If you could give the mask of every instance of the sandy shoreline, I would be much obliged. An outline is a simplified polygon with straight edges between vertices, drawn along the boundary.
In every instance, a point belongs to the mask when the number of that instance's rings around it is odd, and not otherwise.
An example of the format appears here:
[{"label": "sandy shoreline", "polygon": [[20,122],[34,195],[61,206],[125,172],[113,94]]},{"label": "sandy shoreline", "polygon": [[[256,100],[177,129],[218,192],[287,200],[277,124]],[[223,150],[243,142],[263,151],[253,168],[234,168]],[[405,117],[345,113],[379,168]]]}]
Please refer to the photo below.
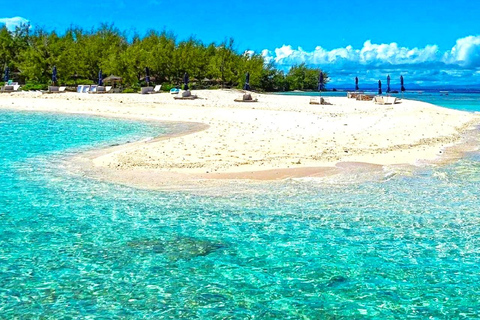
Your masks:
[{"label": "sandy shoreline", "polygon": [[[259,101],[255,103],[237,103],[233,101],[242,94],[237,91],[221,90],[209,91],[195,91],[201,99],[186,101],[175,100],[167,93],[153,95],[123,94],[90,95],[73,93],[57,94],[17,93],[0,95],[0,108],[6,109],[90,114],[91,115],[184,124],[169,136],[85,153],[75,157],[74,161],[87,175],[116,182],[153,188],[181,181],[205,179],[283,179],[295,177],[312,177],[334,174],[346,169],[338,163],[367,163],[376,168],[388,165],[404,164],[414,165],[441,160],[447,150],[460,150],[450,147],[461,144],[466,133],[480,123],[480,115],[443,108],[416,101],[403,100],[399,105],[381,105],[339,97],[327,98],[333,105],[309,105],[309,96],[256,95]],[[459,151],[469,151],[463,148]]]}]

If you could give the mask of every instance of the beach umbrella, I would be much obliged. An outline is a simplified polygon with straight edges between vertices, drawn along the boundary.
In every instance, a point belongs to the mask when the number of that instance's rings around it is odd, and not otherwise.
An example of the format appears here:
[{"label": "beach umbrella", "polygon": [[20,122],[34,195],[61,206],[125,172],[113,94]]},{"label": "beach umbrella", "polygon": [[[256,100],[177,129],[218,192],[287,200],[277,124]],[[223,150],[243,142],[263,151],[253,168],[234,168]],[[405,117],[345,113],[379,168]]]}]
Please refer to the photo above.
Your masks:
[{"label": "beach umbrella", "polygon": [[184,75],[183,79],[184,83],[184,90],[188,91],[187,90],[189,89],[188,85],[189,81],[189,76],[187,72],[185,72]]},{"label": "beach umbrella", "polygon": [[402,93],[405,91],[404,82],[403,76],[401,74],[400,78],[401,90]]},{"label": "beach umbrella", "polygon": [[355,90],[358,91],[359,90],[358,81],[358,77],[355,77]]},{"label": "beach umbrella", "polygon": [[244,88],[242,89],[247,90],[249,91],[250,89],[249,81],[250,79],[250,75],[248,71],[246,74],[246,78]]},{"label": "beach umbrella", "polygon": [[323,89],[324,77],[323,72],[320,71],[319,75],[318,86],[318,90],[320,93]]},{"label": "beach umbrella", "polygon": [[98,85],[101,86],[103,85],[103,76],[101,68],[99,71],[98,78]]},{"label": "beach umbrella", "polygon": [[390,79],[391,81],[390,76],[389,74],[387,77],[387,92],[388,94],[391,90],[390,89]]},{"label": "beach umbrella", "polygon": [[52,81],[54,85],[55,85],[55,84],[57,81],[57,70],[56,66],[54,66],[52,72]]},{"label": "beach umbrella", "polygon": [[145,75],[145,80],[147,84],[148,87],[149,85],[150,79],[150,75],[149,68],[147,67],[145,67],[145,71],[146,77]]},{"label": "beach umbrella", "polygon": [[381,95],[382,93],[382,86],[381,88],[382,85],[380,79],[378,82],[378,94]]},{"label": "beach umbrella", "polygon": [[5,67],[4,80],[6,82],[8,82],[9,78],[9,67],[7,66]]}]

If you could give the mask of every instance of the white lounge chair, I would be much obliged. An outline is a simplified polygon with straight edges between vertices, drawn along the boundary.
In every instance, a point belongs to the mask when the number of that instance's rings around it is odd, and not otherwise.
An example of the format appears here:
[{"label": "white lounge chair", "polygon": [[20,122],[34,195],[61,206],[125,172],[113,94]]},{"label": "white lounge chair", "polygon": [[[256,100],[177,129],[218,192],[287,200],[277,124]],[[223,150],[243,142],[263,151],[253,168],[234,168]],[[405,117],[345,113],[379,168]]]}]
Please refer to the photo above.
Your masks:
[{"label": "white lounge chair", "polygon": [[90,90],[90,85],[84,85],[82,89],[82,93],[88,93]]},{"label": "white lounge chair", "polygon": [[162,85],[156,85],[153,90],[152,92],[148,92],[151,93],[160,93],[160,92]]},{"label": "white lounge chair", "polygon": [[99,86],[95,85],[91,85],[90,88],[90,89],[88,93],[96,93],[97,91],[97,87]]},{"label": "white lounge chair", "polygon": [[373,100],[375,102],[373,103],[379,104],[385,105],[383,104],[385,104],[384,99],[384,97],[382,96],[375,96]]},{"label": "white lounge chair", "polygon": [[77,93],[82,93],[83,89],[83,85],[78,85],[77,88]]},{"label": "white lounge chair", "polygon": [[387,104],[395,104],[397,99],[396,97],[388,96],[386,97],[384,97],[384,103]]}]

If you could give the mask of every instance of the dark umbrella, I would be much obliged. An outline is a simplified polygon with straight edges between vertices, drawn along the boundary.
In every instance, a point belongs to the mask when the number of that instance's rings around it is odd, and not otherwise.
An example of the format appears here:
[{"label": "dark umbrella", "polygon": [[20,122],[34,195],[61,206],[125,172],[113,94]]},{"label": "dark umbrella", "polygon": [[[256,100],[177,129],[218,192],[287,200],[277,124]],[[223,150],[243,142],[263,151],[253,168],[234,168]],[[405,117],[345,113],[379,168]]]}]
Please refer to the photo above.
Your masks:
[{"label": "dark umbrella", "polygon": [[378,94],[381,95],[382,93],[382,86],[381,88],[382,85],[380,79],[378,82]]},{"label": "dark umbrella", "polygon": [[320,93],[323,89],[324,77],[323,72],[320,72],[319,75],[318,86],[318,90]]},{"label": "dark umbrella", "polygon": [[9,78],[9,67],[7,66],[5,67],[4,80],[6,82],[8,82]]},{"label": "dark umbrella", "polygon": [[98,86],[102,86],[103,84],[103,76],[101,68],[99,71],[98,78]]},{"label": "dark umbrella", "polygon": [[185,72],[184,75],[183,79],[184,81],[184,90],[188,91],[187,90],[189,89],[188,85],[189,81],[189,76],[187,72]]},{"label": "dark umbrella", "polygon": [[358,81],[358,77],[355,77],[355,90],[358,91],[359,90]]},{"label": "dark umbrella", "polygon": [[145,75],[145,80],[147,84],[147,88],[149,85],[150,79],[150,75],[149,68],[147,67],[145,67],[145,71],[146,77]]},{"label": "dark umbrella", "polygon": [[391,90],[390,89],[390,79],[391,81],[389,74],[387,77],[387,92],[388,94]]},{"label": "dark umbrella", "polygon": [[242,89],[247,90],[248,90],[249,92],[250,88],[249,82],[250,76],[249,72],[246,73],[246,78],[244,88]]},{"label": "dark umbrella", "polygon": [[400,76],[401,91],[403,93],[405,91],[404,82],[403,76]]},{"label": "dark umbrella", "polygon": [[52,72],[52,81],[54,85],[55,85],[55,84],[57,81],[57,70],[56,66],[54,66]]}]

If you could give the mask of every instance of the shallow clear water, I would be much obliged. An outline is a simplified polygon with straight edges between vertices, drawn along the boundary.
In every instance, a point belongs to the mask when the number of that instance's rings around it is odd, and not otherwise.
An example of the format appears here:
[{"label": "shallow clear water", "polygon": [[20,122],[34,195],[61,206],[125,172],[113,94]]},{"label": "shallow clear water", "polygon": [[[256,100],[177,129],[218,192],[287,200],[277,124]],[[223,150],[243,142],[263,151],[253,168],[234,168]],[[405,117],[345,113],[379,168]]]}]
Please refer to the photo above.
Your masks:
[{"label": "shallow clear water", "polygon": [[238,187],[208,195],[196,195],[191,193],[147,191],[81,178],[64,170],[67,156],[88,148],[152,136],[165,132],[169,129],[135,122],[87,117],[0,111],[0,250],[0,318],[133,318],[212,319],[383,318],[478,318],[480,290],[480,192],[480,156],[476,153],[448,167],[426,169],[415,175],[361,183],[320,183],[313,180],[297,180]]},{"label": "shallow clear water", "polygon": [[[437,91],[429,90],[431,91],[407,91],[403,94],[389,94],[392,96],[413,100],[417,100],[434,104],[440,106],[451,108],[464,111],[476,112],[480,112],[480,93],[462,92],[449,92],[447,94]],[[327,92],[322,92],[322,96],[327,97],[345,97],[347,92],[341,91],[333,92],[329,91]],[[318,96],[319,92],[290,92],[286,93],[282,93],[280,94],[291,95]],[[377,93],[372,91],[364,93],[374,95]]]}]

